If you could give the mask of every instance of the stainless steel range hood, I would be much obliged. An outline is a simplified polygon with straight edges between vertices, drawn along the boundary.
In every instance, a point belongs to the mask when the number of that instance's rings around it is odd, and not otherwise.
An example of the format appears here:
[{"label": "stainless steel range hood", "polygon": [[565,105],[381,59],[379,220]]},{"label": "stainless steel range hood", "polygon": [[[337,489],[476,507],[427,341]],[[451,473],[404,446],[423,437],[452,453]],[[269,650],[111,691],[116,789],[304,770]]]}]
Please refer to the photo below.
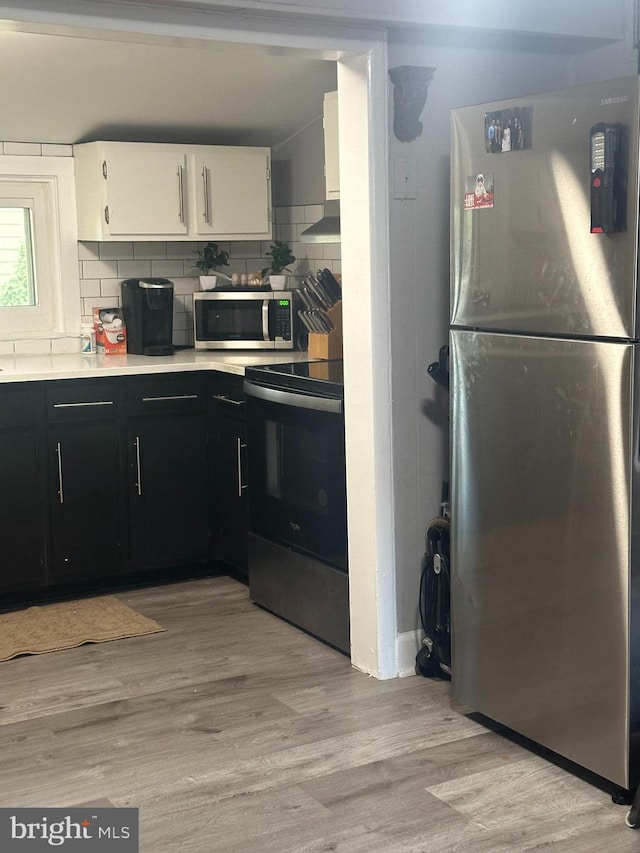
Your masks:
[{"label": "stainless steel range hood", "polygon": [[323,217],[300,234],[300,241],[306,243],[321,243],[340,242],[341,238],[340,233],[340,205],[339,201],[328,201],[325,204]]}]

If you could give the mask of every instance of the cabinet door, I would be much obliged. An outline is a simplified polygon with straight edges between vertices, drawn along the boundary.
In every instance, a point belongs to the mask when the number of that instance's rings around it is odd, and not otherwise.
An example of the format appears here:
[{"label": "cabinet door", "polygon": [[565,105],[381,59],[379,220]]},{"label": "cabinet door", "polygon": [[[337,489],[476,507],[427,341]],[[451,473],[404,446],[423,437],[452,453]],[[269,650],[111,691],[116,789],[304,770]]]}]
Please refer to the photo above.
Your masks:
[{"label": "cabinet door", "polygon": [[185,235],[188,227],[185,203],[185,179],[186,157],[183,150],[162,150],[152,145],[140,144],[123,144],[105,147],[107,206],[108,227],[110,235],[165,235],[169,237]]},{"label": "cabinet door", "polygon": [[75,581],[118,574],[123,569],[124,477],[121,441],[117,415],[119,408],[115,383],[98,381],[92,383],[66,382],[47,390],[48,444],[53,582]]},{"label": "cabinet door", "polygon": [[122,482],[119,477],[119,449],[116,431],[112,422],[99,422],[62,424],[51,428],[49,433],[50,479],[52,485],[51,512],[53,565],[53,577],[55,581],[74,580],[118,574],[122,568],[122,547],[120,501],[122,493]]},{"label": "cabinet door", "polygon": [[32,588],[43,584],[45,579],[45,551],[43,486],[46,481],[43,475],[41,445],[37,423],[36,395],[25,389],[3,390],[0,396],[0,513],[0,590],[4,591],[16,588]]},{"label": "cabinet door", "polygon": [[195,372],[133,377],[128,380],[126,393],[130,523],[130,553],[134,569],[182,565],[210,560],[208,472],[207,468],[206,377]]},{"label": "cabinet door", "polygon": [[197,234],[232,239],[271,239],[271,223],[270,150],[265,148],[226,147],[222,146],[195,155],[195,180],[196,222],[194,226]]},{"label": "cabinet door", "polygon": [[323,102],[324,106],[323,120],[325,157],[325,175],[326,199],[340,199],[339,150],[338,121],[338,91],[325,93]]},{"label": "cabinet door", "polygon": [[246,430],[244,393],[242,388],[243,378],[229,374],[214,374],[209,378],[210,432],[210,478],[212,486],[212,508],[211,525],[213,540],[213,551],[215,558],[224,561],[246,575],[247,571],[247,537],[248,523]]},{"label": "cabinet door", "polygon": [[213,512],[212,527],[214,538],[214,553],[216,558],[230,564],[245,574],[247,570],[247,484],[246,427],[243,420],[221,416],[214,419],[212,434],[212,456]]},{"label": "cabinet door", "polygon": [[158,414],[152,418],[132,418],[128,425],[130,516],[130,552],[134,569],[180,565],[209,560],[209,515],[207,469],[207,438],[205,414],[163,415]]}]

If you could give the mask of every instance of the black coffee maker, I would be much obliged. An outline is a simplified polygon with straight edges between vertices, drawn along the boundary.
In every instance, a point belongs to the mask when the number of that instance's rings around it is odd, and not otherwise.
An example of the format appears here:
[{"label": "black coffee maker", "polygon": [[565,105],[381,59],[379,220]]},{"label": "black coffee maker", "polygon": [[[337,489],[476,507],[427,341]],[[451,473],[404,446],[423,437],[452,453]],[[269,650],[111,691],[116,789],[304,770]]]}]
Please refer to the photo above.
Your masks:
[{"label": "black coffee maker", "polygon": [[175,351],[172,344],[173,326],[173,307],[174,283],[166,278],[132,278],[121,282],[122,305],[127,334],[127,353],[153,356],[170,355]]}]

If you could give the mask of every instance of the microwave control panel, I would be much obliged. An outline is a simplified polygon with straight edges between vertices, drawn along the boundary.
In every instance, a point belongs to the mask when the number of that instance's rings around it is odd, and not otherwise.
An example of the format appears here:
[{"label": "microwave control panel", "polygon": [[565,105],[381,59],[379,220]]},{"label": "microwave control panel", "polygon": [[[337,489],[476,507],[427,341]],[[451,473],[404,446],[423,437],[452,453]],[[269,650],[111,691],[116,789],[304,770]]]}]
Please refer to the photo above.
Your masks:
[{"label": "microwave control panel", "polygon": [[270,307],[271,309],[270,336],[272,339],[290,341],[292,337],[292,300],[289,296],[285,297],[274,299]]}]

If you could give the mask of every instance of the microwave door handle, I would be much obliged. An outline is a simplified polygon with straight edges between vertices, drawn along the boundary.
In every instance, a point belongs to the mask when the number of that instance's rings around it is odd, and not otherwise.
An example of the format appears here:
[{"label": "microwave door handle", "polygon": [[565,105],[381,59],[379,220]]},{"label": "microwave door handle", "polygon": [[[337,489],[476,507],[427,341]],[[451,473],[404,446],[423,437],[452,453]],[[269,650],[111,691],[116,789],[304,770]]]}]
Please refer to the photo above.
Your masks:
[{"label": "microwave door handle", "polygon": [[293,393],[284,390],[255,385],[245,380],[243,387],[246,395],[266,401],[299,408],[332,413],[342,414],[343,406],[341,399],[320,397],[298,393]]},{"label": "microwave door handle", "polygon": [[262,321],[263,341],[270,341],[269,330],[269,301],[265,299],[262,303]]}]

